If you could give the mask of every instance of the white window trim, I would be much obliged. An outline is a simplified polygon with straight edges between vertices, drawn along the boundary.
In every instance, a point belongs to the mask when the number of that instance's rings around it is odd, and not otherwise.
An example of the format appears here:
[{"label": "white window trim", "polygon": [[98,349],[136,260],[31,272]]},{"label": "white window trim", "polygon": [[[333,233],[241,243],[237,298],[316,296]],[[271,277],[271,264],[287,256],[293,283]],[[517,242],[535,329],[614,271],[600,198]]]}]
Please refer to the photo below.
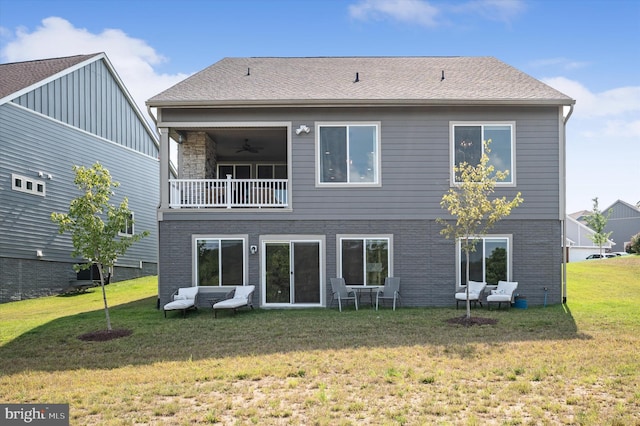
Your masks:
[{"label": "white window trim", "polygon": [[450,186],[455,186],[461,182],[455,182],[455,174],[454,170],[455,164],[455,126],[480,126],[482,129],[482,133],[484,136],[484,126],[511,126],[511,167],[509,170],[509,178],[512,180],[508,182],[502,181],[497,181],[495,186],[506,187],[517,187],[516,172],[516,121],[452,121],[449,123],[450,133],[450,160],[449,164],[450,170]]},{"label": "white window trim", "polygon": [[[315,149],[316,157],[315,161],[316,173],[316,187],[321,188],[327,188],[382,187],[381,135],[381,121],[369,121],[365,122],[353,121],[341,122],[315,122]],[[376,169],[374,173],[375,178],[374,182],[341,182],[337,183],[327,182],[322,182],[321,177],[322,173],[321,166],[320,137],[320,127],[339,127],[342,126],[374,126],[376,129]]]},{"label": "white window trim", "polygon": [[[130,212],[131,222],[132,220],[131,227],[131,233],[119,231],[117,235],[127,237],[131,237],[136,234],[135,233],[135,223],[134,212]],[[128,225],[130,219],[128,218],[125,225],[125,230],[128,229]]]},{"label": "white window trim", "polygon": [[[247,234],[233,234],[229,235],[209,234],[192,234],[192,286],[198,287],[198,261],[197,244],[198,240],[208,239],[227,240],[243,240],[243,266],[242,277],[243,285],[246,285],[248,273],[248,240],[249,238]],[[225,285],[221,283],[220,287],[225,287]],[[202,286],[208,288],[213,286]]]},{"label": "white window trim", "polygon": [[365,240],[384,239],[388,240],[389,247],[388,248],[388,276],[393,277],[394,273],[393,261],[394,257],[393,248],[394,247],[393,240],[393,234],[336,234],[336,255],[337,257],[336,262],[337,276],[342,278],[342,240],[362,240],[367,241]]},{"label": "white window trim", "polygon": [[[326,264],[326,255],[325,251],[326,237],[323,235],[304,234],[298,235],[281,235],[277,234],[271,235],[266,234],[259,237],[260,271],[260,299],[261,307],[266,308],[288,308],[293,307],[300,308],[326,306],[327,302],[326,293],[326,280],[325,276]],[[298,303],[294,304],[288,303],[266,303],[266,272],[265,268],[266,262],[266,248],[267,244],[277,243],[290,244],[296,242],[306,242],[319,243],[320,254],[320,274],[319,278],[320,282],[320,303]]]},{"label": "white window trim", "polygon": [[[41,180],[31,178],[21,175],[11,173],[11,184],[12,190],[29,194],[38,195],[43,197],[46,196],[46,182]],[[22,186],[20,187],[15,184],[16,179],[22,180]],[[38,185],[42,185],[42,190],[41,192],[37,190]],[[27,189],[27,183],[31,183],[32,189]]]},{"label": "white window trim", "polygon": [[[513,238],[513,234],[488,234],[479,237],[476,239],[496,239],[507,240],[507,281],[511,281],[512,274]],[[460,264],[462,259],[461,242],[459,238],[456,242],[456,287],[461,287],[462,286],[461,282],[462,280]],[[495,284],[490,284],[487,286],[493,288]],[[484,265],[483,270],[484,272]]]}]

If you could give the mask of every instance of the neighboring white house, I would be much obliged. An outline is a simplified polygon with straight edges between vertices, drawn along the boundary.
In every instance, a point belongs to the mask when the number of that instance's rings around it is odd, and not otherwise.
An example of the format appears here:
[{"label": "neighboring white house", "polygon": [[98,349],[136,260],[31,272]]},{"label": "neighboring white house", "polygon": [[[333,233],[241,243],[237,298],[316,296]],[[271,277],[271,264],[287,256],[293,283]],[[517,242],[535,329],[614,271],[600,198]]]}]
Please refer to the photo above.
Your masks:
[{"label": "neighboring white house", "polygon": [[[572,215],[568,215],[566,222],[566,245],[568,248],[568,261],[573,262],[586,260],[587,256],[599,253],[600,249],[598,245],[591,239],[595,232],[582,223],[572,217]],[[603,252],[610,251],[615,244],[612,240],[607,240],[607,243],[602,246]]]},{"label": "neighboring white house", "polygon": [[158,140],[104,53],[0,64],[0,303],[58,293],[69,286],[70,281],[91,278],[90,271],[75,272],[71,266],[81,259],[72,258],[73,245],[69,234],[60,235],[56,224],[50,220],[51,213],[68,211],[70,201],[80,194],[74,183],[73,165],[90,166],[98,161],[110,171],[111,175],[120,185],[112,202],[117,203],[126,195],[129,208],[135,215],[135,223],[123,231],[123,237],[147,229],[152,235],[138,242],[119,258],[112,276],[112,282],[157,273],[156,209],[159,198],[159,181]]}]

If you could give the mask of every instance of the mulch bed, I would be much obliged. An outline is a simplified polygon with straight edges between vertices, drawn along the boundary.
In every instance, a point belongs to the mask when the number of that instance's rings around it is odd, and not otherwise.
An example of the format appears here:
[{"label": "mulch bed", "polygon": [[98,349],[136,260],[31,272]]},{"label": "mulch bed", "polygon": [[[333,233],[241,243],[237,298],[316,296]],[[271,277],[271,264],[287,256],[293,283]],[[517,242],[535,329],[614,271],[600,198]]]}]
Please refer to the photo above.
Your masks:
[{"label": "mulch bed", "polygon": [[476,325],[493,325],[497,324],[498,320],[497,319],[480,317],[472,317],[468,318],[465,316],[460,317],[456,317],[446,320],[447,323],[454,325],[460,325],[464,326],[469,327]]},{"label": "mulch bed", "polygon": [[107,341],[119,338],[128,336],[132,334],[132,330],[126,329],[112,329],[111,331],[107,330],[103,330],[82,334],[77,338],[84,341]]}]

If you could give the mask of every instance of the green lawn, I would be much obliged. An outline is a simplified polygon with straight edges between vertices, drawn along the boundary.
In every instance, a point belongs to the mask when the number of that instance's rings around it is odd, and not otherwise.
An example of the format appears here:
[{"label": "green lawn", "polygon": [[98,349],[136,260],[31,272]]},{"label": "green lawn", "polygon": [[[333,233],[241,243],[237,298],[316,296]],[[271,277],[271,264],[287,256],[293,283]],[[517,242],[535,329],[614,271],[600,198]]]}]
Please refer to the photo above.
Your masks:
[{"label": "green lawn", "polygon": [[71,425],[291,424],[295,425],[404,424],[640,425],[640,256],[569,264],[568,305],[502,311],[473,309],[473,315],[499,319],[497,325],[466,328],[447,324],[446,320],[465,312],[447,309],[352,310],[322,309],[240,311],[235,317],[223,311],[216,320],[208,308],[190,314],[184,319],[172,312],[166,320],[156,308],[156,279],[151,277],[107,286],[113,327],[133,329],[132,336],[106,342],[83,342],[77,335],[106,328],[100,290],[71,297],[51,297],[0,305],[0,401],[6,403],[70,403]]}]

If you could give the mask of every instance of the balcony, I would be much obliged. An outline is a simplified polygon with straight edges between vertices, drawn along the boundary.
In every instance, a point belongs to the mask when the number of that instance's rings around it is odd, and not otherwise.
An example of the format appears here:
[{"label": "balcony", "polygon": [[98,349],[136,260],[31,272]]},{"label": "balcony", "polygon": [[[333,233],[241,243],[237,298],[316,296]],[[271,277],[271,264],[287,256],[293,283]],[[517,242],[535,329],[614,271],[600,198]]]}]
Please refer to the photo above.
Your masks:
[{"label": "balcony", "polygon": [[221,209],[244,208],[288,208],[288,179],[232,179],[230,175],[225,179],[169,179],[169,185],[170,207],[174,209],[187,208],[212,208]]}]

